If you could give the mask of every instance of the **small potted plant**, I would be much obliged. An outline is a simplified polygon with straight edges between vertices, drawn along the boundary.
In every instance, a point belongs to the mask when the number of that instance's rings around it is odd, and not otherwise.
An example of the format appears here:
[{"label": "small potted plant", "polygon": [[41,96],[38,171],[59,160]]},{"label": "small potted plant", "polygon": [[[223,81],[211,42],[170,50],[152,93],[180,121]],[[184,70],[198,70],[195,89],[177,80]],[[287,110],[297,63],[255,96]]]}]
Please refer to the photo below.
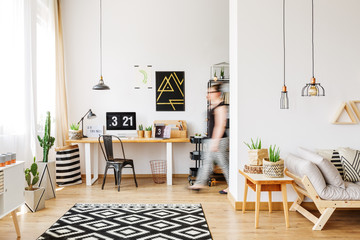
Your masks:
[{"label": "small potted plant", "polygon": [[214,76],[213,80],[216,81],[218,80],[216,71],[214,72]]},{"label": "small potted plant", "polygon": [[31,166],[31,167],[26,169],[25,172],[25,179],[27,183],[28,187],[25,188],[25,201],[27,205],[31,210],[33,212],[44,208],[45,206],[45,199],[44,194],[45,188],[41,187],[34,187],[34,186],[39,180],[39,176],[38,167],[35,161],[36,159],[34,156],[34,161]]},{"label": "small potted plant", "polygon": [[145,138],[151,138],[152,134],[152,126],[149,126],[145,128]]},{"label": "small potted plant", "polygon": [[197,133],[196,132],[194,137],[197,138],[202,138],[201,134]]},{"label": "small potted plant", "polygon": [[224,72],[224,67],[221,67],[220,75],[220,79],[225,79]]},{"label": "small potted plant", "polygon": [[244,142],[245,145],[249,148],[248,152],[249,160],[250,165],[257,166],[262,166],[264,157],[265,158],[268,158],[268,149],[262,149],[262,144],[261,139],[257,139],[255,143],[251,137],[251,144]]},{"label": "small potted plant", "polygon": [[279,178],[284,177],[284,160],[280,158],[280,151],[279,146],[276,150],[276,146],[275,144],[273,148],[270,144],[269,153],[269,158],[264,158],[263,163],[263,173],[266,177]]},{"label": "small potted plant", "polygon": [[143,126],[141,123],[138,127],[138,132],[137,130],[138,136],[138,138],[144,138],[144,131]]},{"label": "small potted plant", "polygon": [[77,123],[72,123],[70,126],[69,135],[69,139],[75,140],[83,138],[82,137],[82,132],[81,128],[79,131],[80,124],[79,123],[75,124]]}]

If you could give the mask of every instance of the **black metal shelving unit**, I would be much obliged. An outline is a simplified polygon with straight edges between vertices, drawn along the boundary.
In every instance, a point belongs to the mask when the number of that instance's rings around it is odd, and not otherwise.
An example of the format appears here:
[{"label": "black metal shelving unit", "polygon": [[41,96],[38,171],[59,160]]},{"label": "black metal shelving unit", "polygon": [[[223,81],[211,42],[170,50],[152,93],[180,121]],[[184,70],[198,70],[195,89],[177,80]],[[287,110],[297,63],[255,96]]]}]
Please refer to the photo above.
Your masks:
[{"label": "black metal shelving unit", "polygon": [[190,142],[193,144],[195,144],[195,150],[191,152],[190,153],[190,159],[194,161],[195,163],[195,167],[191,167],[190,170],[189,174],[188,179],[190,185],[193,185],[196,179],[198,170],[199,169],[202,162],[203,142],[203,138],[197,138],[193,136],[190,136]]}]

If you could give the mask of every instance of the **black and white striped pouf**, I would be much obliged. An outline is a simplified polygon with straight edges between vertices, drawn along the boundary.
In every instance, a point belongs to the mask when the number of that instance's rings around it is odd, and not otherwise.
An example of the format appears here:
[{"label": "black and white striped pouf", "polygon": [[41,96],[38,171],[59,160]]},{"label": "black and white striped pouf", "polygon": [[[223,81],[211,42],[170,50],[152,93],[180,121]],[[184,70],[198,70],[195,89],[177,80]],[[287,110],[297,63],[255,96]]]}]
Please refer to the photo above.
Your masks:
[{"label": "black and white striped pouf", "polygon": [[78,184],[82,183],[80,166],[80,162],[79,149],[77,145],[66,147],[60,149],[56,151],[56,183],[60,186],[66,186]]}]

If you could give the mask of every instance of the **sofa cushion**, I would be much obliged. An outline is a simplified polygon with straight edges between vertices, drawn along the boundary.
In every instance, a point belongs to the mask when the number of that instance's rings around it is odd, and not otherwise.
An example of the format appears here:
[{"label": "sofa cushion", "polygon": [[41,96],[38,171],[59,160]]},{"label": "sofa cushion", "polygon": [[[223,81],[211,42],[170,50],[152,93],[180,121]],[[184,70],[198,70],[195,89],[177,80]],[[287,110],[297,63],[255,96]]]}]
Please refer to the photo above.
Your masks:
[{"label": "sofa cushion", "polygon": [[327,149],[318,149],[316,152],[325,159],[331,162],[335,167],[338,171],[341,177],[344,179],[344,172],[342,164],[340,159],[340,155],[338,151],[337,150]]},{"label": "sofa cushion", "polygon": [[344,179],[345,181],[354,182],[359,182],[360,180],[360,151],[349,148],[340,148],[338,149],[340,156],[340,157],[344,170]]},{"label": "sofa cushion", "polygon": [[300,147],[298,149],[299,156],[314,163],[319,168],[323,175],[327,184],[328,184],[345,189],[345,185],[344,181],[338,171],[332,163],[325,159],[321,156],[304,148]]},{"label": "sofa cushion", "polygon": [[[315,164],[310,161],[301,158],[292,154],[288,154],[285,159],[285,164],[288,170],[292,173],[301,178],[306,175],[307,176],[314,187],[316,191],[319,195],[321,198],[322,193],[326,187],[326,183],[324,178],[321,172]],[[303,184],[302,183],[295,180],[297,184],[303,188],[304,188]]]}]

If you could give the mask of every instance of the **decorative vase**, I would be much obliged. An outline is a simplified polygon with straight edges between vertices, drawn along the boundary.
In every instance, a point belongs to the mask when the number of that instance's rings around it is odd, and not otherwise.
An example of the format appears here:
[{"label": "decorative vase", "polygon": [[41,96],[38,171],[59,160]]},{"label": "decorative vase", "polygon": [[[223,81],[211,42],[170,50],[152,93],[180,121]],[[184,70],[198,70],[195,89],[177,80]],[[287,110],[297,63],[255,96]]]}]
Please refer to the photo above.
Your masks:
[{"label": "decorative vase", "polygon": [[284,160],[282,159],[276,162],[270,162],[268,158],[264,158],[263,163],[263,173],[266,177],[275,178],[280,178],[284,177]]},{"label": "decorative vase", "polygon": [[138,134],[138,138],[144,138],[144,130],[138,130],[137,133]]},{"label": "decorative vase", "polygon": [[152,136],[152,131],[145,131],[145,138],[151,138]]},{"label": "decorative vase", "polygon": [[74,140],[81,139],[83,137],[82,130],[69,130],[69,139]]},{"label": "decorative vase", "polygon": [[263,164],[263,160],[264,158],[268,158],[268,149],[251,149],[253,150],[248,150],[249,162],[250,165],[257,166],[262,166]]},{"label": "decorative vase", "polygon": [[38,210],[45,208],[45,198],[43,195],[45,194],[43,194],[45,190],[42,186],[41,188],[36,188],[36,189],[32,191],[28,190],[25,190],[25,200],[26,204],[30,209],[32,212],[36,212]]}]

